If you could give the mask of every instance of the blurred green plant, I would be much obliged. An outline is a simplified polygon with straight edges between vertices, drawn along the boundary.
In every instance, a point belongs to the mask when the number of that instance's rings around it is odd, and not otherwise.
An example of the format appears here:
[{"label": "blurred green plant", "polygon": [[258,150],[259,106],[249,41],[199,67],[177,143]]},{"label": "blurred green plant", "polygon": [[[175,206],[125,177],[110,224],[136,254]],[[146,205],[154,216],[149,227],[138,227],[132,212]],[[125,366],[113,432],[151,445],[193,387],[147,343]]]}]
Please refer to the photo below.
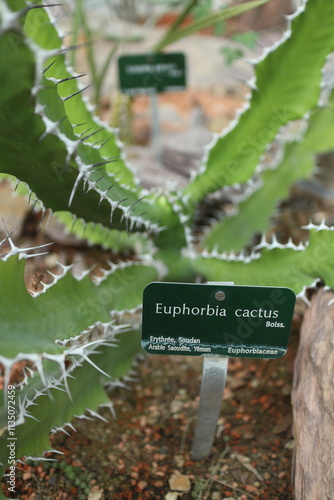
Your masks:
[{"label": "blurred green plant", "polygon": [[[328,56],[334,49],[334,3],[323,0],[308,0],[292,19],[280,43],[266,52],[256,64],[251,96],[240,114],[222,134],[216,136],[207,148],[201,165],[183,190],[170,190],[166,187],[148,191],[141,186],[127,162],[116,134],[95,117],[83,97],[78,75],[71,73],[66,60],[66,48],[47,14],[52,8],[17,0],[0,3],[0,79],[3,83],[0,95],[0,173],[18,185],[21,195],[26,194],[41,211],[52,210],[68,231],[89,242],[124,253],[116,264],[112,263],[93,284],[87,273],[77,280],[67,268],[40,292],[27,292],[24,281],[25,259],[46,249],[17,248],[14,235],[8,233],[1,243],[0,280],[1,316],[0,347],[4,389],[0,414],[1,443],[0,456],[3,472],[9,465],[7,444],[15,433],[15,457],[39,457],[49,446],[50,429],[60,429],[76,415],[95,410],[99,404],[111,405],[106,389],[122,383],[121,377],[128,376],[135,356],[140,352],[140,321],[142,290],[151,281],[233,281],[237,284],[291,287],[300,296],[320,278],[330,287],[334,288],[333,255],[334,231],[324,223],[308,225],[309,241],[280,243],[275,237],[269,242],[264,235],[258,245],[251,244],[253,236],[268,229],[271,215],[280,199],[286,196],[292,183],[311,175],[316,165],[316,154],[332,151],[334,134],[333,91],[324,84],[324,68]],[[231,195],[237,210],[232,218],[219,213],[198,233],[198,209],[210,197],[230,188],[243,196]],[[12,369],[17,362],[27,365],[21,381],[11,379]],[[269,148],[279,152],[271,162]],[[15,418],[15,427],[9,417],[9,407]],[[123,258],[130,248],[132,260]]]},{"label": "blurred green plant", "polygon": [[[254,50],[258,39],[258,34],[254,31],[250,31],[252,30],[242,33],[236,34],[231,37],[232,41],[236,42],[250,49]],[[244,57],[244,51],[242,48],[234,46],[234,47],[227,46],[222,48],[220,52],[224,55],[225,61],[228,66],[232,65],[235,60]]]},{"label": "blurred green plant", "polygon": [[190,24],[182,28],[181,25],[190,13],[193,13],[198,5],[198,0],[189,0],[173,23],[166,32],[158,43],[154,47],[153,51],[161,51],[162,49],[178,40],[191,35],[207,28],[221,26],[224,21],[231,18],[262,5],[268,2],[270,0],[256,0],[243,3],[243,4],[227,7],[215,12],[211,12],[211,3],[204,2],[203,6],[208,13],[205,15],[202,10],[196,21],[196,19]]},{"label": "blurred green plant", "polygon": [[[216,11],[215,6],[215,2],[212,0],[199,0],[196,4],[192,12],[194,17],[194,21],[201,21],[204,17],[204,19]],[[221,36],[225,30],[225,26],[224,22],[218,22],[212,25],[213,32],[217,36]]]},{"label": "blurred green plant", "polygon": [[[93,31],[88,20],[88,15],[85,0],[75,0],[73,11],[71,11],[70,4],[65,5],[72,27],[71,32],[71,45],[75,47],[82,45],[85,50],[85,57],[89,73],[91,79],[92,95],[91,100],[98,108],[101,101],[103,84],[104,85],[108,70],[117,52],[118,46],[121,40],[118,38],[104,37],[105,42],[109,42],[111,46],[102,64],[101,68],[98,67],[96,53],[97,49],[95,44],[97,35]],[[78,67],[77,58],[77,50],[72,50],[69,56],[69,61],[73,68]]]}]

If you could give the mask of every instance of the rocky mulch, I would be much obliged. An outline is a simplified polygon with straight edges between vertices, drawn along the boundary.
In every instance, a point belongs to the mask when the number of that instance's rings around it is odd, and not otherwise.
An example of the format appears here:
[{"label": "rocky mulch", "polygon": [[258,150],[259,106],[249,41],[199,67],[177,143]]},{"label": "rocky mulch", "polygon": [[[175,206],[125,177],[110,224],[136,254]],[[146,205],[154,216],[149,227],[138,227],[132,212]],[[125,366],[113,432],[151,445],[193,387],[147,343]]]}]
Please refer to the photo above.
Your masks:
[{"label": "rocky mulch", "polygon": [[[117,418],[111,415],[109,409],[99,409],[102,419],[73,419],[74,431],[67,427],[68,434],[59,432],[50,439],[50,448],[62,451],[62,456],[50,453],[45,456],[51,461],[20,465],[17,474],[17,495],[7,497],[25,500],[75,500],[79,499],[100,500],[134,499],[174,500],[178,499],[228,500],[292,500],[290,481],[293,445],[290,396],[293,365],[298,337],[296,332],[292,334],[288,352],[284,358],[272,360],[230,359],[228,377],[212,454],[206,459],[193,461],[190,453],[198,404],[201,375],[201,359],[184,356],[148,356],[137,366],[138,380],[125,389],[117,389],[110,395]],[[295,325],[301,321],[296,315]]]}]

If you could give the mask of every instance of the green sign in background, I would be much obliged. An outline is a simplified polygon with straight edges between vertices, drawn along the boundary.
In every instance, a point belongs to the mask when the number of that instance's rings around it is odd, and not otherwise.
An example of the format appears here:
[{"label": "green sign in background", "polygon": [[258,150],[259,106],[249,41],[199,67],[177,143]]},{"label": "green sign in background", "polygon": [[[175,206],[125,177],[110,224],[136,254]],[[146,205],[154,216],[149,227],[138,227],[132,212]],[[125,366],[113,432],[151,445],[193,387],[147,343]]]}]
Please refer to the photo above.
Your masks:
[{"label": "green sign in background", "polygon": [[184,90],[186,83],[186,75],[185,56],[181,53],[158,53],[154,54],[129,55],[121,56],[118,61],[119,77],[120,88],[122,92],[130,95],[143,94],[148,94]]},{"label": "green sign in background", "polygon": [[257,358],[278,358],[284,355],[287,348],[295,302],[295,294],[289,288],[271,287],[261,287],[206,284],[161,283],[156,282],[150,284],[145,288],[143,298],[143,319],[142,346],[148,353],[157,354],[174,355],[246,357]]}]

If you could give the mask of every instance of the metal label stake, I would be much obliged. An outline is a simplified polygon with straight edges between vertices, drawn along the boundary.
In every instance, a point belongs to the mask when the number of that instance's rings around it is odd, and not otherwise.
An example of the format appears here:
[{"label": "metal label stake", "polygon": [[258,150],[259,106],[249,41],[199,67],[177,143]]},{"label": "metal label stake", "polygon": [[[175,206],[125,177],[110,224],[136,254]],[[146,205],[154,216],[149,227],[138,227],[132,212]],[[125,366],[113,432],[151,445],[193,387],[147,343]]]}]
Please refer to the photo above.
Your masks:
[{"label": "metal label stake", "polygon": [[[206,457],[210,454],[212,445],[214,441],[218,419],[220,414],[220,410],[226,383],[228,361],[228,357],[204,357],[203,366],[202,380],[200,392],[200,397],[197,420],[192,449],[192,456],[194,460],[199,460]],[[215,296],[218,302],[222,302],[225,298],[224,292],[218,291]],[[208,284],[221,285],[234,285],[234,282],[208,282]]]},{"label": "metal label stake", "polygon": [[192,448],[192,456],[194,460],[199,460],[206,457],[210,454],[211,449],[214,439],[226,382],[228,359],[227,357],[205,357],[203,361],[203,372],[197,421]]}]

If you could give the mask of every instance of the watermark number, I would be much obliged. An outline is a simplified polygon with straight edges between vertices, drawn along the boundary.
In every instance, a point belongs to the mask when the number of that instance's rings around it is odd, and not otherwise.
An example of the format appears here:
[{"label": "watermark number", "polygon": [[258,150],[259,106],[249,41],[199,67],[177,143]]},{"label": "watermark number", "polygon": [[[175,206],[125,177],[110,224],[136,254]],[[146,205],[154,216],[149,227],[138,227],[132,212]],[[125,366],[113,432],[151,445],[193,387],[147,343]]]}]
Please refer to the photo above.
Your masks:
[{"label": "watermark number", "polygon": [[8,428],[7,444],[8,454],[7,465],[8,463],[9,473],[7,477],[8,490],[15,493],[16,479],[16,437],[15,432],[16,410],[16,398],[15,387],[9,384],[7,391],[7,406]]}]

